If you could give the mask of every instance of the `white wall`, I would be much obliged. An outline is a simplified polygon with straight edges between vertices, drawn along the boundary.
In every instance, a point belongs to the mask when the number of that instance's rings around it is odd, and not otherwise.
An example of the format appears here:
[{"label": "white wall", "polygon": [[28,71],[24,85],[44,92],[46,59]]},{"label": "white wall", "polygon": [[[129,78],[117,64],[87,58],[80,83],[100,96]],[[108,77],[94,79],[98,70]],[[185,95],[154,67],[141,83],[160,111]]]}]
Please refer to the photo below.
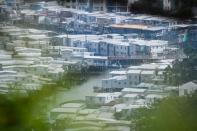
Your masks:
[{"label": "white wall", "polygon": [[129,73],[131,74],[127,74],[127,79],[128,83],[127,87],[131,87],[131,86],[140,84],[140,74],[133,74]]},{"label": "white wall", "polygon": [[179,91],[179,96],[189,95],[195,92],[196,90],[197,92],[197,87],[193,87],[181,88],[180,86]]},{"label": "white wall", "polygon": [[116,79],[115,76],[112,80],[112,78],[107,79],[103,79],[102,82],[102,87],[105,88],[126,88],[127,86],[127,79]]}]

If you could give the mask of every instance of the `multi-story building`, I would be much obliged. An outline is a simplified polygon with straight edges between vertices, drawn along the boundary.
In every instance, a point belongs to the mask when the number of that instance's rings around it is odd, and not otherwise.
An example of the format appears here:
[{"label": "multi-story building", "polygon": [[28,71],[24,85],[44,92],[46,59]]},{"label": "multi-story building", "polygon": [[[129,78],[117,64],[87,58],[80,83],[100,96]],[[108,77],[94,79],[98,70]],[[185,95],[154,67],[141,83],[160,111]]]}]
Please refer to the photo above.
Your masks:
[{"label": "multi-story building", "polygon": [[74,8],[76,9],[90,11],[90,12],[93,11],[105,11],[106,9],[106,0],[66,0],[64,4],[67,8]]},{"label": "multi-story building", "polygon": [[120,91],[122,89],[127,87],[127,79],[126,75],[121,75],[123,76],[115,76],[107,79],[103,79],[102,82],[102,88],[106,89],[105,90],[109,89],[109,91],[117,91],[115,90]]},{"label": "multi-story building", "polygon": [[165,39],[170,41],[170,43],[178,43],[179,46],[191,46],[195,48],[197,48],[197,43],[196,45],[197,39],[197,26],[194,24],[179,24],[171,26],[171,28],[165,36]]},{"label": "multi-story building", "polygon": [[[175,0],[163,0],[163,10],[167,11],[171,11],[171,10],[175,9]],[[176,6],[177,6],[177,5],[176,4]]]},{"label": "multi-story building", "polygon": [[69,8],[73,8],[77,9],[86,10],[91,12],[92,11],[99,11],[116,12],[128,12],[129,10],[129,5],[134,2],[139,0],[66,0],[64,4],[65,4],[65,6]]},{"label": "multi-story building", "polygon": [[113,93],[101,93],[91,96],[86,96],[86,104],[89,106],[97,105],[98,106],[102,106],[110,103],[111,102],[116,100],[120,98],[121,94],[121,92],[115,92]]},{"label": "multi-story building", "polygon": [[135,41],[134,39],[130,41],[128,39],[124,39],[123,36],[115,34],[112,35],[67,35],[69,36],[65,35],[58,36],[55,38],[60,40],[59,46],[60,45],[65,45],[69,46],[86,48],[90,52],[94,52],[95,54],[96,55],[101,56],[105,56],[113,58],[117,57],[119,58],[130,59],[136,57],[141,57],[148,56],[150,55],[151,47],[147,44],[141,44],[146,42],[148,41]]},{"label": "multi-story building", "polygon": [[131,4],[139,0],[106,0],[106,5],[108,13],[109,12],[129,12],[130,6]]},{"label": "multi-story building", "polygon": [[141,81],[141,76],[140,78],[141,70],[129,70],[127,73],[127,77],[128,87],[130,87],[134,85],[138,85]]},{"label": "multi-story building", "polygon": [[4,0],[4,2],[7,6],[11,6],[12,7],[17,8],[17,6],[20,6],[18,5],[24,2],[24,0]]}]

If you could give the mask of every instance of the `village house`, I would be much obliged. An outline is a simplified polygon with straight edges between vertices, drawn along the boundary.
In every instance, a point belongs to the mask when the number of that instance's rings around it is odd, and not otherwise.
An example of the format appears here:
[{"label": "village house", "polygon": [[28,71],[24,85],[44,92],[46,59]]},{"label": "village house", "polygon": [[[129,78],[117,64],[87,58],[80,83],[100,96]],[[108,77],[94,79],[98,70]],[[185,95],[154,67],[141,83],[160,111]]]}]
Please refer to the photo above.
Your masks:
[{"label": "village house", "polygon": [[123,94],[121,95],[130,94],[137,94],[142,96],[146,94],[144,93],[148,90],[147,89],[133,88],[125,88],[123,89],[122,89],[121,93]]},{"label": "village house", "polygon": [[115,90],[119,91],[124,88],[127,87],[127,77],[124,75],[120,76],[116,76],[106,79],[102,79],[102,87],[104,90],[113,91],[117,91]]},{"label": "village house", "polygon": [[184,84],[179,87],[179,96],[183,96],[190,95],[195,92],[196,92],[197,88],[197,82],[195,81],[192,81],[188,82]]},{"label": "village house", "polygon": [[135,104],[134,103],[135,101],[139,99],[140,95],[139,97],[139,94],[127,94],[122,97],[123,101],[123,103]]},{"label": "village house", "polygon": [[120,98],[121,92],[115,92],[113,93],[99,93],[95,95],[91,96],[86,96],[86,103],[88,106],[97,105],[95,106],[100,106],[108,104],[111,102],[116,100]]}]

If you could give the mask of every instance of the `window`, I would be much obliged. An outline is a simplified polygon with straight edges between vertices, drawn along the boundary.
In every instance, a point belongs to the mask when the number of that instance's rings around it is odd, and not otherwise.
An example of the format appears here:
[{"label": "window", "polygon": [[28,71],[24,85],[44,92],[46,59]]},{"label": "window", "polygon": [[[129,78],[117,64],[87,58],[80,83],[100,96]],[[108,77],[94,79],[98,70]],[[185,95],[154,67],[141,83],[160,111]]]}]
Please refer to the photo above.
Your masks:
[{"label": "window", "polygon": [[188,95],[188,93],[187,89],[184,89],[184,95]]},{"label": "window", "polygon": [[129,79],[132,79],[132,76],[129,76]]}]

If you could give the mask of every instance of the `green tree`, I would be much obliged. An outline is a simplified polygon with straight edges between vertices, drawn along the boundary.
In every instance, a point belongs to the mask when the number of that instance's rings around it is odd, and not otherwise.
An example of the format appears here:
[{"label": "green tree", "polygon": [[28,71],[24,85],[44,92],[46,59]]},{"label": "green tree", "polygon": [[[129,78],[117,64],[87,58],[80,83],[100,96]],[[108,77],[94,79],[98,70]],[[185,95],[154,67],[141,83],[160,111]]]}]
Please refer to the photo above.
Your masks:
[{"label": "green tree", "polygon": [[182,60],[177,60],[173,63],[172,67],[168,66],[165,70],[164,74],[164,78],[166,83],[171,85],[175,85],[177,86],[190,81],[195,80],[197,79],[197,49],[192,48],[188,47],[184,49],[184,51],[187,56],[188,57]]},{"label": "green tree", "polygon": [[183,97],[170,97],[162,100],[162,101],[154,103],[154,104],[147,108],[142,108],[133,113],[131,117],[132,121],[132,125],[131,123],[132,128],[136,130],[137,131],[196,131],[197,129],[196,120],[197,122],[197,94],[192,94],[194,95]]},{"label": "green tree", "polygon": [[[53,101],[48,100],[59,89],[63,87],[68,89],[72,87],[76,84],[83,82],[80,78],[81,74],[72,72],[72,73],[68,72],[70,73],[66,73],[52,84],[47,84],[43,85],[41,90],[30,92],[29,91],[27,95],[22,95],[18,92],[12,92],[6,95],[1,95],[0,93],[0,131],[33,131],[31,130],[38,131],[49,131],[50,129],[50,125],[48,124],[48,120],[46,116],[49,111],[48,105]],[[21,90],[20,85],[21,84],[19,84],[9,85],[14,89]]]}]

